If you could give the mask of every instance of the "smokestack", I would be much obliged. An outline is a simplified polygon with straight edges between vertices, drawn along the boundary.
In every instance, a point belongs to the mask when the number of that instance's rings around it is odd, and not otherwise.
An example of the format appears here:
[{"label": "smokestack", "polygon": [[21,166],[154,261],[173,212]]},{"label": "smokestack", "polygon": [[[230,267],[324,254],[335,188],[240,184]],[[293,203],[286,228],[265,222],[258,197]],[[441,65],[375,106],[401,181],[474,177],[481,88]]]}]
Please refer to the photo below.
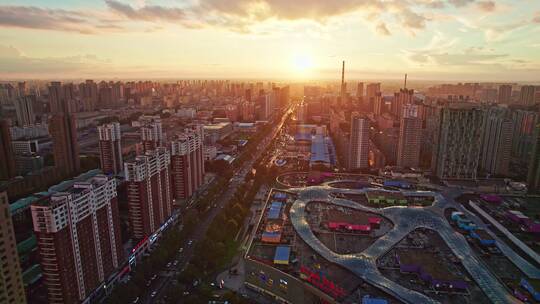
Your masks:
[{"label": "smokestack", "polygon": [[345,61],[343,61],[342,64],[342,79],[341,83],[343,87],[344,81],[344,77],[345,65]]},{"label": "smokestack", "polygon": [[341,82],[340,99],[340,104],[344,104],[345,98],[345,91],[346,91],[344,79],[345,63],[345,61],[342,61],[342,78]]},{"label": "smokestack", "polygon": [[404,85],[404,89],[408,88],[407,87],[407,74],[405,74]]}]

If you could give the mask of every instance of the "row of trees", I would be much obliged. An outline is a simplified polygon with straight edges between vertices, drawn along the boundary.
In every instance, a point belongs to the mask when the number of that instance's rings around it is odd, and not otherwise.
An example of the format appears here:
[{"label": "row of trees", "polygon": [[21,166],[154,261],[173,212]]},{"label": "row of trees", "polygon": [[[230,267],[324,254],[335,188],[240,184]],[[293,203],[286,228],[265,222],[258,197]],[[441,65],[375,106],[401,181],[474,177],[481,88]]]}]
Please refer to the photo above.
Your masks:
[{"label": "row of trees", "polygon": [[[195,252],[192,260],[181,274],[176,278],[178,283],[166,290],[165,297],[169,303],[177,303],[181,301],[187,303],[207,303],[212,297],[212,288],[209,283],[217,272],[230,262],[237,250],[237,243],[234,239],[242,227],[251,205],[261,185],[266,182],[272,176],[267,171],[263,161],[266,155],[258,159],[254,167],[257,173],[246,175],[246,183],[239,186],[234,196],[211,224],[203,241],[196,245]],[[132,279],[127,283],[116,287],[112,295],[108,298],[107,303],[126,303],[148,292],[143,288],[150,277],[156,273],[156,269],[162,269],[164,265],[173,259],[179,249],[196,226],[203,214],[209,210],[215,202],[229,185],[229,181],[234,173],[232,167],[226,161],[218,161],[207,164],[208,171],[218,173],[217,179],[214,183],[206,192],[204,196],[198,199],[194,209],[187,210],[183,217],[183,229],[180,233],[174,228],[165,234],[156,250],[132,273]],[[239,159],[233,164],[238,169],[251,157],[255,154],[261,141],[272,131],[272,127],[267,125],[262,128],[260,133],[253,135]],[[245,299],[232,292],[228,292],[221,298],[236,303],[249,303]]]},{"label": "row of trees", "polygon": [[[238,242],[234,239],[241,231],[243,224],[250,212],[251,205],[257,193],[262,185],[272,179],[272,175],[266,168],[264,161],[267,157],[266,153],[257,160],[254,166],[256,173],[247,175],[244,183],[240,185],[232,198],[226,203],[225,207],[216,217],[211,224],[203,240],[196,246],[193,258],[186,269],[178,276],[177,280],[183,287],[176,286],[167,291],[170,295],[169,299],[170,303],[177,303],[180,299],[178,298],[179,290],[189,290],[189,294],[181,299],[186,303],[206,303],[213,298],[213,289],[211,283],[217,274],[227,268],[238,250]],[[257,147],[273,128],[265,126],[262,133],[252,137],[249,144],[245,147],[242,156],[234,163],[235,167],[241,167],[256,151]],[[246,299],[233,292],[227,292],[220,298],[235,303],[250,303]],[[220,168],[218,173],[224,172],[227,177],[229,170],[222,164],[213,164],[213,168]]]}]

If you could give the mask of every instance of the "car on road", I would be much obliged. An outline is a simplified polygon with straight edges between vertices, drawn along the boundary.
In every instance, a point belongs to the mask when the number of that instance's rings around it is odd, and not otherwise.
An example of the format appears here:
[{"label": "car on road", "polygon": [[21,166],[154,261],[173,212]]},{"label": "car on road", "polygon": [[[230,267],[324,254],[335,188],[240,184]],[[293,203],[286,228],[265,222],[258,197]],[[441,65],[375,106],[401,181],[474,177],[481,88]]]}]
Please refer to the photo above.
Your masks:
[{"label": "car on road", "polygon": [[153,291],[150,295],[151,299],[152,298],[156,297],[157,293],[157,291]]},{"label": "car on road", "polygon": [[166,268],[170,268],[172,264],[171,262],[170,262],[166,264]]},{"label": "car on road", "polygon": [[188,243],[189,246],[191,246],[193,242],[193,240],[189,240]]},{"label": "car on road", "polygon": [[173,262],[173,266],[177,266],[179,262],[180,261],[176,260]]},{"label": "car on road", "polygon": [[181,253],[183,252],[184,249],[185,248],[181,247],[178,252]]}]

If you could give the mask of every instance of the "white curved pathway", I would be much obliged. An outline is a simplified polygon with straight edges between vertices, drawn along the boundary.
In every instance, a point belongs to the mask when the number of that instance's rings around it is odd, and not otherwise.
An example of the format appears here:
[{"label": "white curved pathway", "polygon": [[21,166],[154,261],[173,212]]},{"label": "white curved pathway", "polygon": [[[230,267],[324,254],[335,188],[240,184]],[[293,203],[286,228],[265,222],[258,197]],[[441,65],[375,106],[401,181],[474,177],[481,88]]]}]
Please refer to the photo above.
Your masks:
[{"label": "white curved pathway", "polygon": [[[405,196],[409,194],[431,196],[435,197],[434,206],[422,208],[391,207],[379,209],[366,207],[350,200],[330,197],[330,192],[336,193],[359,194],[374,190],[373,188],[351,189],[331,188],[327,183],[320,186],[316,186],[304,188],[291,188],[286,191],[297,193],[298,198],[293,204],[290,211],[291,222],[299,235],[310,247],[326,259],[344,267],[378,288],[406,303],[436,303],[438,302],[418,292],[406,288],[387,278],[378,271],[376,264],[376,260],[385,254],[408,234],[418,228],[425,228],[437,231],[479,286],[493,303],[519,303],[486,267],[478,259],[472,251],[465,238],[451,227],[444,217],[444,209],[452,200],[446,200],[444,196],[439,193],[427,191],[402,191]],[[379,214],[391,220],[394,224],[393,228],[364,251],[354,254],[339,254],[332,251],[328,248],[313,234],[305,217],[305,206],[311,201],[320,201],[340,206]],[[397,192],[381,189],[375,189],[379,191]]]}]

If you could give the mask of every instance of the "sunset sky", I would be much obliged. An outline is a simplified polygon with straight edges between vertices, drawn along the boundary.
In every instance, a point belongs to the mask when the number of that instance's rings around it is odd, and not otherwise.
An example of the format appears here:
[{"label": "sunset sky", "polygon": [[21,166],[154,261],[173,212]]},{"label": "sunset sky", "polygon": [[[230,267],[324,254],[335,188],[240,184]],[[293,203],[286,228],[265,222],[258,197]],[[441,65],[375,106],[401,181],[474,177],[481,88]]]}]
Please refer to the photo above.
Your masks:
[{"label": "sunset sky", "polygon": [[161,0],[24,0],[10,1],[0,0],[0,78],[4,80],[20,78],[146,78],[249,78],[272,79],[332,79],[339,77],[340,61],[346,59],[349,79],[399,78],[406,71],[415,79],[459,81],[540,81],[540,0],[481,1],[469,0]]}]

